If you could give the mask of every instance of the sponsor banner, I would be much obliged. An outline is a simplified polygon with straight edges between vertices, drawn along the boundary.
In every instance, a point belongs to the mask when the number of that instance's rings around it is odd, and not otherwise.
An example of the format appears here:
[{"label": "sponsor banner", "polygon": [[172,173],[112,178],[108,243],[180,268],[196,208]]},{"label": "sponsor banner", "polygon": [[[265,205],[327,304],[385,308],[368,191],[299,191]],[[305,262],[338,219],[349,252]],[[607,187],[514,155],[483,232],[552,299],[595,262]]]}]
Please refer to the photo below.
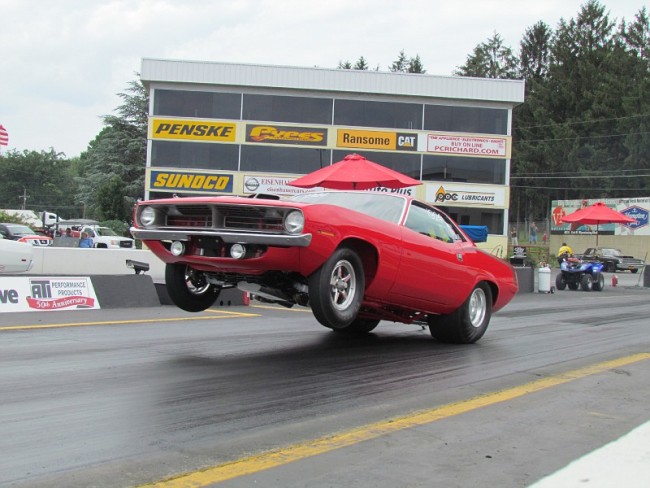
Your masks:
[{"label": "sponsor banner", "polygon": [[235,142],[236,134],[236,123],[232,122],[216,121],[173,119],[166,119],[152,118],[150,124],[150,138],[155,139],[165,139],[188,140],[211,142]]},{"label": "sponsor banner", "polygon": [[260,125],[246,124],[246,142],[261,143],[282,144],[323,146],[327,146],[327,128],[322,128],[300,127],[272,125]]},{"label": "sponsor banner", "polygon": [[509,137],[503,137],[463,136],[444,134],[426,134],[426,151],[430,153],[465,156],[487,157],[504,158],[509,157]]},{"label": "sponsor banner", "polygon": [[263,194],[284,195],[292,195],[316,191],[321,191],[324,189],[319,187],[315,188],[301,188],[290,186],[289,183],[297,178],[294,177],[262,176],[258,175],[244,175],[243,194],[255,194],[259,193]]},{"label": "sponsor banner", "polygon": [[151,169],[149,180],[149,190],[154,191],[167,191],[213,193],[233,193],[233,174],[222,174],[174,171]]},{"label": "sponsor banner", "polygon": [[[551,207],[551,234],[556,235],[600,235],[650,235],[649,217],[650,213],[650,198],[645,197],[641,198],[624,198],[569,200],[553,200]],[[636,223],[624,224],[604,223],[597,226],[574,223],[562,223],[562,218],[584,207],[591,205],[597,202],[602,202],[609,207],[634,219]]]},{"label": "sponsor banner", "polygon": [[359,148],[385,150],[416,151],[418,137],[416,133],[401,133],[377,131],[346,129],[337,129],[337,140],[336,147],[343,148]]},{"label": "sponsor banner", "polygon": [[0,312],[49,311],[99,309],[100,305],[89,277],[0,277]]},{"label": "sponsor banner", "polygon": [[505,206],[505,188],[475,185],[464,185],[453,183],[445,183],[443,184],[428,184],[426,190],[426,201],[437,205],[460,206]]}]

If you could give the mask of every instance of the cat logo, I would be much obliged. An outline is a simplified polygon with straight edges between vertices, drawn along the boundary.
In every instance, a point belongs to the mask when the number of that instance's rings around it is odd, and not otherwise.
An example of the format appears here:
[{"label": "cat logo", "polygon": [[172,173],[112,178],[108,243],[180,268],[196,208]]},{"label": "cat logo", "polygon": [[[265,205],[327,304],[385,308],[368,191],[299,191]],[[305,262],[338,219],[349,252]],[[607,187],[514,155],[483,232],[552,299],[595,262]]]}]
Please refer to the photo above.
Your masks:
[{"label": "cat logo", "polygon": [[417,134],[398,133],[396,141],[397,142],[396,147],[397,150],[412,151],[417,151]]}]

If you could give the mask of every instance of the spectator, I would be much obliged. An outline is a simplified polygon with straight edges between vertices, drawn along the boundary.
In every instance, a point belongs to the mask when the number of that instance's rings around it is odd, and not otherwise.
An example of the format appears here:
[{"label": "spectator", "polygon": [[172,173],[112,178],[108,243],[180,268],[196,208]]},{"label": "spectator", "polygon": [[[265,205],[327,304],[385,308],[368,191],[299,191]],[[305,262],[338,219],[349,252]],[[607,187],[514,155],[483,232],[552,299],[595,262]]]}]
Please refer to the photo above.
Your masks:
[{"label": "spectator", "polygon": [[81,237],[79,244],[80,249],[81,248],[92,248],[93,246],[93,242],[91,238],[90,239],[87,232],[82,232]]},{"label": "spectator", "polygon": [[545,246],[547,245],[548,237],[547,233],[545,231],[543,234],[542,240],[543,238],[543,245]]},{"label": "spectator", "polygon": [[569,257],[573,254],[572,248],[565,243],[567,242],[563,242],[562,246],[559,249],[557,255],[558,264],[561,264],[563,260],[567,259]]},{"label": "spectator", "polygon": [[512,227],[511,232],[511,243],[513,246],[517,246],[518,244],[518,242],[517,231],[515,227]]},{"label": "spectator", "polygon": [[536,225],[535,222],[531,222],[530,226],[530,230],[529,241],[532,244],[537,244],[537,230],[538,230]]}]

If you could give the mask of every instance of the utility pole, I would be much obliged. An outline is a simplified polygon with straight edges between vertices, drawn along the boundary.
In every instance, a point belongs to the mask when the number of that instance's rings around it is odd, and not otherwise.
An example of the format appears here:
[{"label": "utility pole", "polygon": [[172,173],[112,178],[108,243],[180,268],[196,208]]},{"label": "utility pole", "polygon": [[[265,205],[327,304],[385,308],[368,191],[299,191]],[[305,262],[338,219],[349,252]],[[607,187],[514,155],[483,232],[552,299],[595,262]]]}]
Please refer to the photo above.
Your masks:
[{"label": "utility pole", "polygon": [[22,210],[25,210],[26,208],[26,202],[29,197],[31,197],[26,193],[26,189],[25,187],[22,195],[19,195],[19,199],[23,200],[22,201]]}]

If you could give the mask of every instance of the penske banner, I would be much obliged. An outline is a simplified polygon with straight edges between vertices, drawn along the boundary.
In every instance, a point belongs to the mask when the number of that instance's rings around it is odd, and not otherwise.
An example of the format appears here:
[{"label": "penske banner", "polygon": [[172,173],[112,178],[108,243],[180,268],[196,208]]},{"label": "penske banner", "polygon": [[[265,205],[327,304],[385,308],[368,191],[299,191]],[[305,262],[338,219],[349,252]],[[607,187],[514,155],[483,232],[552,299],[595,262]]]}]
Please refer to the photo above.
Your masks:
[{"label": "penske banner", "polygon": [[100,305],[89,277],[0,277],[0,312],[51,311],[93,309],[99,309]]},{"label": "penske banner", "polygon": [[150,139],[166,139],[189,140],[209,142],[235,142],[236,138],[236,123],[232,122],[198,120],[170,119],[164,119],[154,118],[150,120]]},{"label": "penske banner", "polygon": [[232,193],[234,174],[224,174],[189,172],[173,171],[153,169],[150,170],[149,189],[153,191],[185,192]]},{"label": "penske banner", "polygon": [[426,134],[426,151],[430,153],[465,156],[505,158],[509,157],[509,143],[510,139],[507,137],[463,136],[444,134]]}]

